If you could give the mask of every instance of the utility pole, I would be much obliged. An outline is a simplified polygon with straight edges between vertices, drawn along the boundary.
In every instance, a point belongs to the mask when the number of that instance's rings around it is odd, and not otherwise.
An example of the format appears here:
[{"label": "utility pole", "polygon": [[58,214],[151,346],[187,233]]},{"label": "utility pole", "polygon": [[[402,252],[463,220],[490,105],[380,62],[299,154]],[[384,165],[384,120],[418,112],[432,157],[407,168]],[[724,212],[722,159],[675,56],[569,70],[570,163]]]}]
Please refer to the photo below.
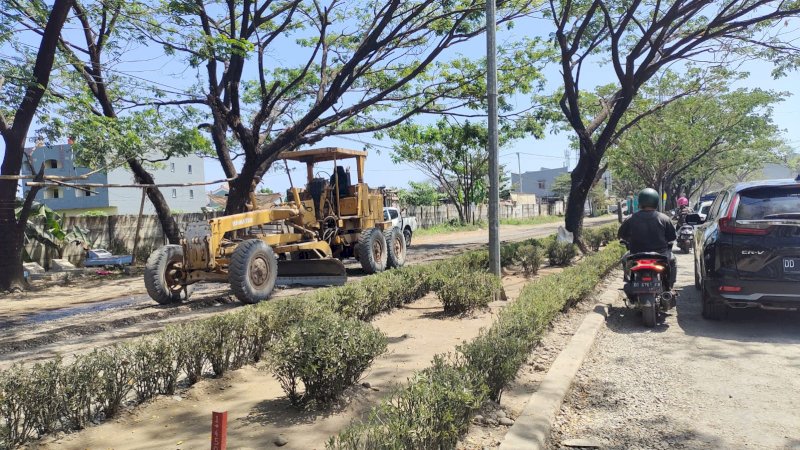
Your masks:
[{"label": "utility pole", "polygon": [[496,46],[496,22],[495,13],[496,7],[495,0],[487,0],[486,5],[487,69],[488,130],[489,176],[489,264],[490,272],[498,276],[501,274],[500,259],[499,224],[498,216],[499,204],[499,178],[498,155],[498,134],[497,89]]},{"label": "utility pole", "polygon": [[520,156],[520,152],[516,152],[517,157],[518,161],[518,189],[521,194],[524,193],[523,188],[522,182],[521,161]]}]

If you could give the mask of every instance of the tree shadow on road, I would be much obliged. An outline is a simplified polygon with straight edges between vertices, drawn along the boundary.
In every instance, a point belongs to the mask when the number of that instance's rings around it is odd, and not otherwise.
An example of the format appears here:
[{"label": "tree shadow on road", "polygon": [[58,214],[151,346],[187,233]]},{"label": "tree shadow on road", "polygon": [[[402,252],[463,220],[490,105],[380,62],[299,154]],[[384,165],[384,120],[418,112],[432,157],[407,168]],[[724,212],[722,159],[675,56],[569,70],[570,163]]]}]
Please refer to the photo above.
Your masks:
[{"label": "tree shadow on road", "polygon": [[712,321],[704,319],[701,314],[702,308],[700,292],[692,286],[685,286],[679,290],[680,295],[677,307],[677,320],[680,327],[687,335],[746,342],[800,344],[800,312],[751,309],[729,309],[727,317],[720,321]]}]

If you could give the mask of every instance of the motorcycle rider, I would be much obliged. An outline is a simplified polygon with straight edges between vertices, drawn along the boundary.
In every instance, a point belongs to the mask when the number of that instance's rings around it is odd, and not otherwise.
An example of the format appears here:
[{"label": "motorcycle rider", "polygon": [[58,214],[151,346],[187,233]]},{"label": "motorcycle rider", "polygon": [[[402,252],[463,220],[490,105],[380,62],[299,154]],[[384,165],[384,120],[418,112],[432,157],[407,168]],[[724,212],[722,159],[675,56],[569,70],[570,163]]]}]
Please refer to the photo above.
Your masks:
[{"label": "motorcycle rider", "polygon": [[630,254],[649,252],[657,252],[668,257],[670,266],[669,283],[668,290],[672,290],[676,280],[677,272],[677,264],[676,259],[672,252],[672,244],[677,238],[675,227],[669,217],[657,210],[660,200],[658,192],[651,188],[645,188],[638,195],[638,201],[639,211],[628,218],[619,228],[618,237],[628,243]]},{"label": "motorcycle rider", "polygon": [[677,202],[678,208],[675,214],[677,221],[677,226],[679,227],[685,224],[685,219],[690,211],[688,205],[689,205],[689,201],[683,193]]}]

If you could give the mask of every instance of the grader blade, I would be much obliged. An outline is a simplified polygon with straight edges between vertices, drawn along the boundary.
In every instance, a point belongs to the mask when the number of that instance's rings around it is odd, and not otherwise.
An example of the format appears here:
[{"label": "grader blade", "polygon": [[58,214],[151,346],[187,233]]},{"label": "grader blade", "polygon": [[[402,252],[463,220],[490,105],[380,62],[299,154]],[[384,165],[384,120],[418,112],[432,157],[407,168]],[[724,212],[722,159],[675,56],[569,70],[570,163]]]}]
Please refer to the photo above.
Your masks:
[{"label": "grader blade", "polygon": [[339,259],[323,259],[285,260],[278,261],[278,277],[276,282],[279,285],[333,286],[345,284],[347,277],[344,264]]}]

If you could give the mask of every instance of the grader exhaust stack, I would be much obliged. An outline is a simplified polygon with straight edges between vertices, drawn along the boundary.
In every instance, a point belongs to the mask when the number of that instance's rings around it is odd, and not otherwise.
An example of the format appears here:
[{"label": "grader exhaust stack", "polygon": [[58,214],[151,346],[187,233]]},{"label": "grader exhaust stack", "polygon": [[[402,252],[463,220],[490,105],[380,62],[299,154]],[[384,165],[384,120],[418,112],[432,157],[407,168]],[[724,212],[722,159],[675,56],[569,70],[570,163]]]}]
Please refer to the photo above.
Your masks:
[{"label": "grader exhaust stack", "polygon": [[[305,190],[293,186],[287,196],[287,202],[275,207],[215,218],[208,221],[189,224],[180,245],[168,245],[157,250],[149,257],[145,273],[145,284],[151,297],[161,304],[177,302],[189,297],[193,284],[200,281],[227,282],[238,299],[245,303],[255,303],[268,298],[277,284],[340,285],[346,282],[346,271],[342,259],[353,257],[357,259],[366,273],[373,273],[404,265],[406,249],[402,234],[383,217],[383,195],[370,189],[363,180],[366,152],[333,148],[302,151],[284,152],[278,158],[306,163],[308,176]],[[344,159],[356,159],[358,183],[351,183],[349,172],[337,163]],[[323,171],[314,173],[315,165],[327,161],[333,161],[332,175]]]}]

